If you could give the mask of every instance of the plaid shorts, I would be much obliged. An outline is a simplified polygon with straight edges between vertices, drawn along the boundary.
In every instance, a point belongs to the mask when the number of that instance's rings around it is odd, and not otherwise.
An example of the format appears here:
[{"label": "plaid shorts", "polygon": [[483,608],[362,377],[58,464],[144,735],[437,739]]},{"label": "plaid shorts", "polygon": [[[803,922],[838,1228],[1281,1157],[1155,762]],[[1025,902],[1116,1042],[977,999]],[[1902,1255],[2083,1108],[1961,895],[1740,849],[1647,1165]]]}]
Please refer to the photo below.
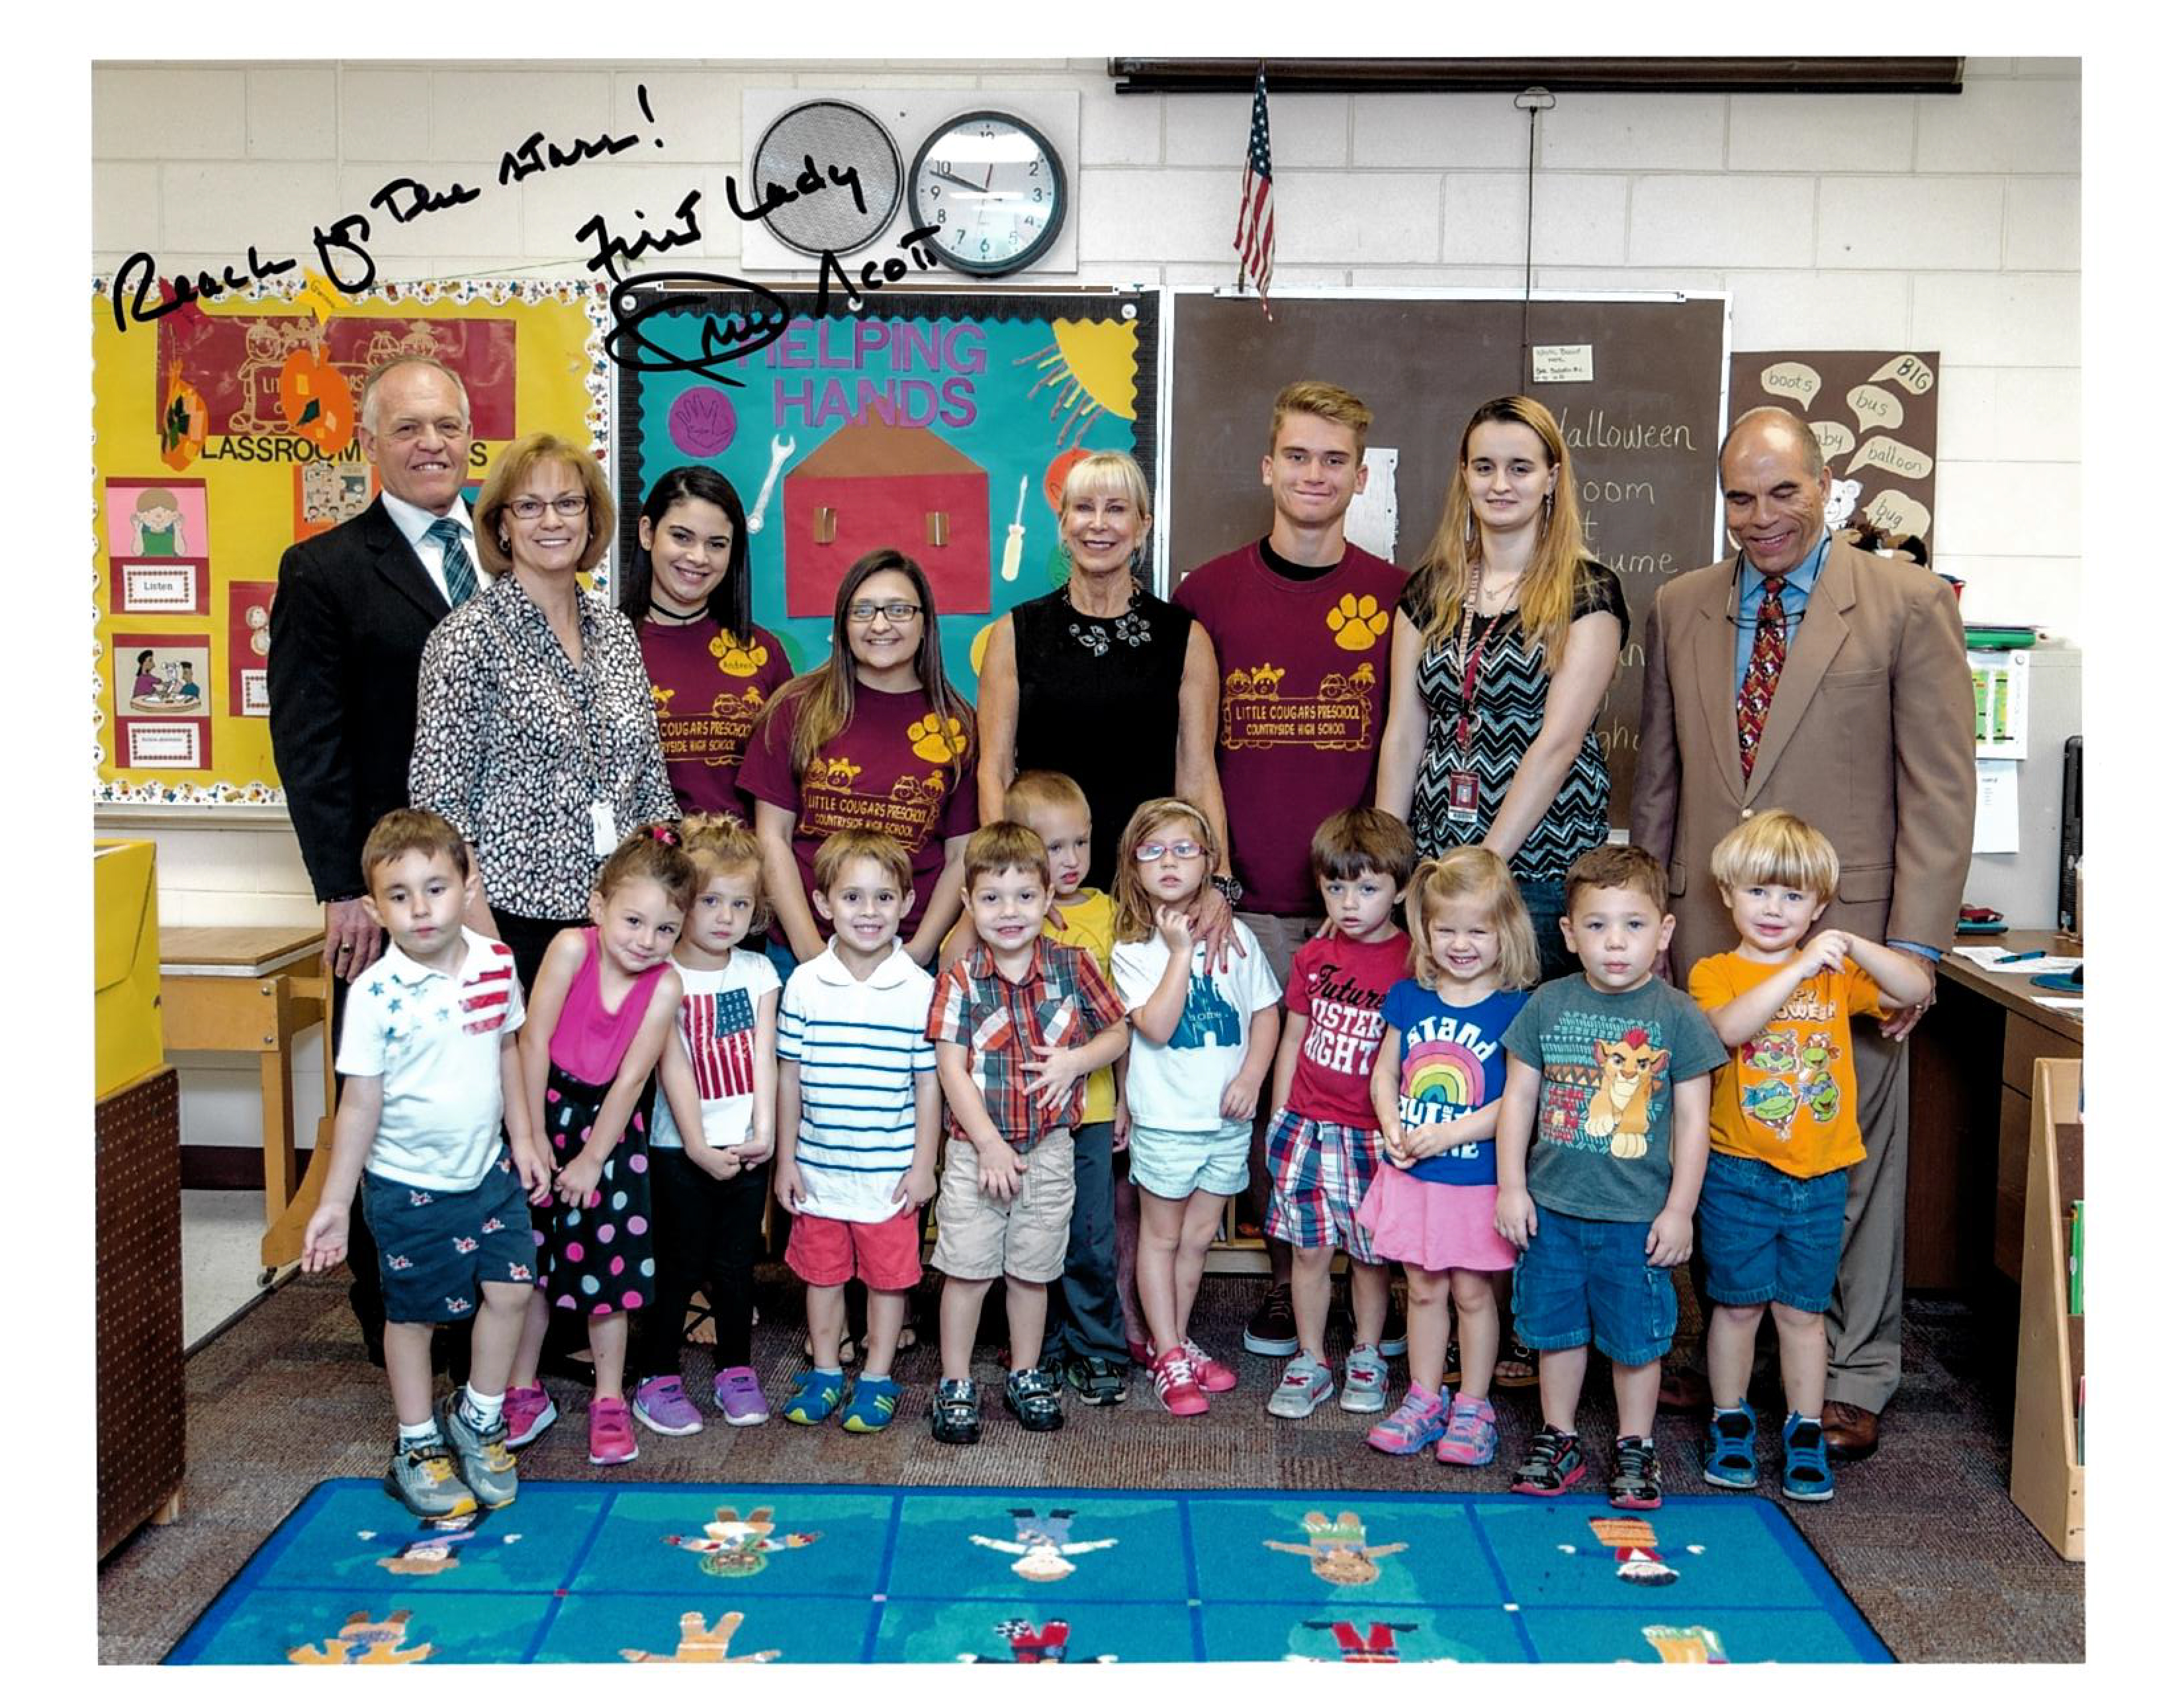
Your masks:
[{"label": "plaid shorts", "polygon": [[1380,1264],[1357,1220],[1357,1212],[1381,1161],[1378,1130],[1307,1118],[1285,1109],[1274,1115],[1267,1128],[1267,1165],[1273,1184],[1266,1227],[1268,1235],[1301,1247],[1340,1246],[1355,1262]]}]

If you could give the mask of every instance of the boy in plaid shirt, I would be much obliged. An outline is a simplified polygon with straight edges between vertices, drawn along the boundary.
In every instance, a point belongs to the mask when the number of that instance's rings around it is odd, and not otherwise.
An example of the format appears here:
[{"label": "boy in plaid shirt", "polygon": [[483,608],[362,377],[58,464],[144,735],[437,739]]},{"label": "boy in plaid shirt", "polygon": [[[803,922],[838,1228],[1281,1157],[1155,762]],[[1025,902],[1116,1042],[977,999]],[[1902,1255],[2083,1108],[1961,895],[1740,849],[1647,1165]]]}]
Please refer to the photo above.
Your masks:
[{"label": "boy in plaid shirt", "polygon": [[976,939],[968,953],[938,980],[928,1027],[950,1119],[937,1206],[939,1235],[931,1263],[946,1276],[939,1312],[942,1375],[933,1405],[932,1434],[943,1443],[973,1443],[978,1437],[979,1400],[969,1364],[981,1307],[994,1277],[1006,1277],[1011,1357],[1005,1403],[1028,1430],[1058,1429],[1063,1418],[1052,1376],[1039,1366],[1049,1284],[1062,1270],[1074,1186],[1070,1130],[1084,1116],[1085,1074],[1109,1065],[1127,1048],[1128,1032],[1123,1004],[1089,952],[1056,943],[1041,932],[1053,894],[1045,849],[1037,833],[1006,821],[974,833],[965,850],[965,894]]}]

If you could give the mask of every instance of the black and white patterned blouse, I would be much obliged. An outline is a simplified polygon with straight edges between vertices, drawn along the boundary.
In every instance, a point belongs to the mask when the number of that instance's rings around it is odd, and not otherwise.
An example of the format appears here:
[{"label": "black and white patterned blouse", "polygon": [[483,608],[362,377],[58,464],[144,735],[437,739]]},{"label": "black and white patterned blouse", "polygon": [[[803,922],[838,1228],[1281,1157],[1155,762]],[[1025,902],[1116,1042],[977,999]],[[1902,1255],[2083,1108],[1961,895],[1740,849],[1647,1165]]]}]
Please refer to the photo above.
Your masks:
[{"label": "black and white patterned blouse", "polygon": [[[1460,818],[1450,805],[1452,776],[1467,760],[1459,750],[1457,721],[1462,711],[1462,677],[1457,665],[1458,638],[1453,633],[1420,652],[1415,681],[1426,711],[1426,732],[1412,800],[1411,825],[1420,856],[1438,855],[1457,845],[1483,844],[1521,761],[1541,729],[1550,682],[1543,653],[1524,648],[1518,615],[1513,608],[1474,623],[1473,641],[1485,640],[1474,691],[1469,770],[1478,777],[1479,797],[1474,814]],[[1509,861],[1510,871],[1519,878],[1560,879],[1578,855],[1607,840],[1609,779],[1599,735],[1591,729],[1545,813]],[[1571,621],[1595,613],[1613,614],[1625,640],[1630,624],[1618,577],[1602,565],[1585,559],[1576,585]],[[1412,574],[1400,604],[1413,627],[1423,627],[1426,616],[1424,574]]]},{"label": "black and white patterned blouse", "polygon": [[601,856],[594,850],[590,805],[603,797],[613,804],[617,838],[639,824],[680,817],[668,781],[639,642],[629,622],[597,593],[577,593],[584,663],[572,666],[544,615],[508,572],[440,622],[425,645],[420,672],[418,731],[409,776],[411,803],[442,814],[473,844],[487,900],[493,907],[539,919],[582,920]]}]

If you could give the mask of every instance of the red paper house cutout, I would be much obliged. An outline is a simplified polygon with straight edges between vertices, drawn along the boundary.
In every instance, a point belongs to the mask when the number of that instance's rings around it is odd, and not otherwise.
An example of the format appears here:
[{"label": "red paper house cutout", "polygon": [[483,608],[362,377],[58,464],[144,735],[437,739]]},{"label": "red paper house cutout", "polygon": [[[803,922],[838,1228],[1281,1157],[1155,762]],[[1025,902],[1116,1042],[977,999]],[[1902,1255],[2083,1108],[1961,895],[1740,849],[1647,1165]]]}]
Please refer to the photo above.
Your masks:
[{"label": "red paper house cutout", "polygon": [[870,406],[855,422],[845,425],[785,477],[784,493],[788,614],[793,617],[831,616],[838,583],[854,561],[872,549],[890,546],[915,559],[928,577],[940,613],[985,615],[990,610],[990,521],[987,473],[975,461],[925,427],[890,426]]}]

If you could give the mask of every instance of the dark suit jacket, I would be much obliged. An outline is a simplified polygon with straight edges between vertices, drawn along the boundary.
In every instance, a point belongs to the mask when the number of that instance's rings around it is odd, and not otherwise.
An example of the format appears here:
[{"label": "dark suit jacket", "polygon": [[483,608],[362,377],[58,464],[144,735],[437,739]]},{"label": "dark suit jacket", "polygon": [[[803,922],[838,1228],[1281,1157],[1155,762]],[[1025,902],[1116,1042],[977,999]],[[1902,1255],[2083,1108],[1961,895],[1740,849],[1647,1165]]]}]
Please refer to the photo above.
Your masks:
[{"label": "dark suit jacket", "polygon": [[1736,733],[1736,558],[1674,580],[1661,588],[1646,629],[1645,684],[1630,835],[1668,866],[1675,976],[1684,978],[1692,961],[1736,947],[1736,937],[1708,864],[1714,844],[1743,817],[1771,806],[1788,809],[1825,833],[1842,866],[1836,900],[1821,921],[1875,941],[1904,939],[1946,951],[1953,934],[1969,862],[1976,793],[1971,687],[1958,611],[1947,582],[1909,563],[1860,550],[1837,534],[1789,649],[1747,783],[1742,774]]},{"label": "dark suit jacket", "polygon": [[422,646],[449,605],[381,501],[376,499],[364,514],[289,549],[281,560],[270,621],[268,686],[274,757],[315,895],[323,902],[365,893],[359,861],[365,838],[381,815],[408,805],[408,774],[416,726],[418,674]]}]

